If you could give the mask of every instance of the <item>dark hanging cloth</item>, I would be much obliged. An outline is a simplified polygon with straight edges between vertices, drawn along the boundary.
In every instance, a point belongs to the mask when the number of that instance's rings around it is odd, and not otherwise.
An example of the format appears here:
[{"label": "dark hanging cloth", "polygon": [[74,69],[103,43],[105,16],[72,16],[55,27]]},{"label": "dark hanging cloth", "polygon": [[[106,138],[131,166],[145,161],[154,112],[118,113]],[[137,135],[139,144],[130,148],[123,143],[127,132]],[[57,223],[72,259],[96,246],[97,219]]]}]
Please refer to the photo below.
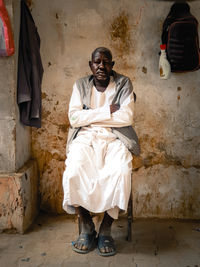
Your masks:
[{"label": "dark hanging cloth", "polygon": [[17,94],[17,102],[19,106],[20,116],[20,120],[23,124],[28,126],[40,128],[41,126],[41,86],[43,74],[43,68],[40,53],[40,38],[38,32],[31,14],[26,2],[23,0],[21,2],[21,16],[20,29],[19,46],[18,69]]}]

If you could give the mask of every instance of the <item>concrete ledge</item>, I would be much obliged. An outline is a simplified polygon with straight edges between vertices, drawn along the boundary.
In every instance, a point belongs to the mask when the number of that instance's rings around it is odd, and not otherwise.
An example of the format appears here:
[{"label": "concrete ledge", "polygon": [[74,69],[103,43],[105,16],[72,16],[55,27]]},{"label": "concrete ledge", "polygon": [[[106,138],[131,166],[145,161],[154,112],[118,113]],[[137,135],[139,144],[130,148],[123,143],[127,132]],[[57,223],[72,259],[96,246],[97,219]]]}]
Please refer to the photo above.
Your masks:
[{"label": "concrete ledge", "polygon": [[153,218],[151,217],[162,218],[187,219],[200,219],[200,169],[192,167],[187,169],[180,166],[173,166],[175,165],[166,166],[159,164],[146,168],[142,167],[137,172],[133,172],[132,186],[133,194],[133,216],[136,218]]},{"label": "concrete ledge", "polygon": [[33,222],[38,213],[38,171],[36,161],[30,159],[17,173],[7,174],[0,174],[0,231],[11,229],[15,229],[19,233],[24,233]]}]

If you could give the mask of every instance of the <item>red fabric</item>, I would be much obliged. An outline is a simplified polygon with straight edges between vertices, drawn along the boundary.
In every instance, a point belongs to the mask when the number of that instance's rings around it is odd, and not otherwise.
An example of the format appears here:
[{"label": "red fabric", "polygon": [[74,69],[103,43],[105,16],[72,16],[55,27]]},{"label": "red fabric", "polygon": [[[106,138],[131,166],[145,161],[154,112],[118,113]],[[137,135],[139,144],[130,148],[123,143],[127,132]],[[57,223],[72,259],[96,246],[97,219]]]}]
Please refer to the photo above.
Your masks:
[{"label": "red fabric", "polygon": [[166,44],[161,44],[160,46],[161,50],[166,50]]},{"label": "red fabric", "polygon": [[6,48],[6,52],[7,56],[13,55],[15,50],[13,37],[12,33],[12,30],[9,17],[3,0],[0,0],[0,16],[3,22],[4,28],[4,32]]}]

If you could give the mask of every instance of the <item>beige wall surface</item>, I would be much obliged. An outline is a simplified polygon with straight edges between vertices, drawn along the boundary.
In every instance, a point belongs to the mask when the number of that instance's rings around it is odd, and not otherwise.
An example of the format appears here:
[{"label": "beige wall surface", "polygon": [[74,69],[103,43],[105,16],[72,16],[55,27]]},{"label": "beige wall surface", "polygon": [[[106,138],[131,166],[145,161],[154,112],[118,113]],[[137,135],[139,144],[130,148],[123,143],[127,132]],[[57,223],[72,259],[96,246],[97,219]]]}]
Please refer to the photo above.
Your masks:
[{"label": "beige wall surface", "polygon": [[0,60],[0,173],[15,172],[29,159],[31,152],[31,148],[30,141],[31,143],[30,129],[26,127],[19,123],[19,114],[16,99],[17,76],[18,50],[19,29],[20,15],[20,0],[4,0],[5,5],[8,12],[13,32],[14,39],[15,45],[15,51],[14,55],[7,57],[1,57]]},{"label": "beige wall surface", "polygon": [[[37,159],[40,172],[40,182],[41,208],[49,212],[62,213],[62,175],[64,168],[66,139],[69,123],[67,116],[68,106],[73,84],[77,79],[90,73],[88,63],[92,51],[99,46],[105,46],[111,49],[115,62],[115,70],[130,77],[132,81],[137,98],[135,109],[135,127],[140,140],[142,153],[140,157],[133,159],[133,193],[134,217],[200,218],[199,168],[200,164],[200,76],[198,71],[182,74],[172,74],[169,80],[160,80],[158,66],[159,56],[159,48],[163,22],[169,11],[172,1],[134,0],[104,0],[100,1],[94,0],[33,0],[31,4],[32,13],[41,38],[41,53],[44,69],[44,75],[42,87],[43,108],[42,123],[42,129],[32,129],[32,146],[33,156]],[[190,1],[191,13],[200,21],[200,1]]]},{"label": "beige wall surface", "polygon": [[9,229],[14,229],[21,233],[23,233],[31,224],[37,215],[38,211],[38,173],[36,161],[30,160],[31,154],[31,129],[22,125],[19,121],[19,114],[16,100],[17,80],[18,54],[19,27],[20,21],[20,0],[4,0],[5,5],[8,12],[12,27],[15,45],[15,51],[14,55],[7,57],[0,57],[0,232]]}]

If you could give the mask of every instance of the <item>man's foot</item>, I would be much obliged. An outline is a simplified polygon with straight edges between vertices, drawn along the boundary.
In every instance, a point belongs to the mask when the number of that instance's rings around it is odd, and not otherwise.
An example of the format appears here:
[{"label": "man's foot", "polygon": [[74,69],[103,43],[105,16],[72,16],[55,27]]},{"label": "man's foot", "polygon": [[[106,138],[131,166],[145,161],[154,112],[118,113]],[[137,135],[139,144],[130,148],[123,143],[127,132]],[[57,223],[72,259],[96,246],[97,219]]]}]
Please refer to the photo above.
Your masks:
[{"label": "man's foot", "polygon": [[105,212],[104,217],[99,230],[98,241],[97,250],[98,248],[98,254],[102,256],[112,256],[116,254],[116,249],[115,247],[113,238],[111,236],[111,227],[114,220],[113,218],[109,216],[107,212]]},{"label": "man's foot", "polygon": [[94,230],[92,234],[85,233],[81,233],[78,238],[77,240],[72,242],[72,248],[75,252],[79,253],[84,254],[88,253],[93,247],[95,243],[96,239],[96,230],[95,232]]},{"label": "man's foot", "polygon": [[98,243],[97,247],[98,253],[100,256],[112,256],[116,254],[116,249],[115,247],[113,238],[109,235],[110,236],[106,236],[101,234],[98,237]]},{"label": "man's foot", "polygon": [[77,240],[72,242],[72,249],[77,252],[80,253],[84,254],[89,252],[93,246],[96,240],[96,235],[95,226],[92,220],[92,218],[88,210],[87,210],[82,207],[78,207],[77,210],[77,212],[79,216],[79,224],[80,228],[79,228],[81,232]]}]

